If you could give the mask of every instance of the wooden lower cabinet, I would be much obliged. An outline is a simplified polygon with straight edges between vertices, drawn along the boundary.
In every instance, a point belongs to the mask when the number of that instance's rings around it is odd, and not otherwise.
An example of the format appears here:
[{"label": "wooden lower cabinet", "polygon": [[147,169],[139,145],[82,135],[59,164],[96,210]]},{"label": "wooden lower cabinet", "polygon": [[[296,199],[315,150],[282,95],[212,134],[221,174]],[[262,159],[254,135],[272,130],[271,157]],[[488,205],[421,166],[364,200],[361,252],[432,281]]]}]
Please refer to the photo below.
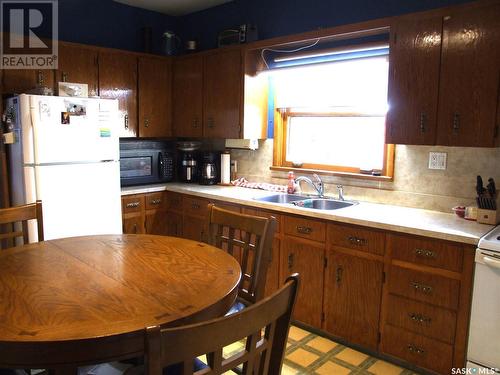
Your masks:
[{"label": "wooden lower cabinet", "polygon": [[142,234],[146,233],[144,222],[144,215],[141,213],[137,214],[124,214],[122,219],[123,233],[128,234]]},{"label": "wooden lower cabinet", "polygon": [[175,212],[168,210],[170,211],[167,211],[166,223],[167,227],[166,230],[166,234],[169,236],[182,237],[183,233],[183,225],[182,214]]},{"label": "wooden lower cabinet", "polygon": [[169,235],[168,226],[168,212],[165,210],[147,210],[145,216],[145,227],[146,233],[150,234],[161,235]]},{"label": "wooden lower cabinet", "polygon": [[379,320],[382,290],[383,262],[377,260],[364,258],[335,250],[327,249],[327,264],[325,275],[324,311],[325,315],[324,329],[335,336],[340,337],[352,343],[376,350],[378,342]]},{"label": "wooden lower cabinet", "polygon": [[314,327],[321,327],[323,300],[323,273],[325,258],[325,253],[324,244],[317,244],[310,241],[289,237],[285,237],[283,241],[281,261],[281,268],[284,272],[285,279],[287,275],[297,272],[300,276],[300,285],[293,315],[293,319]]},{"label": "wooden lower cabinet", "polygon": [[169,213],[166,209],[166,192],[159,192],[155,193],[139,194],[124,196],[122,198],[122,213],[123,233],[128,234],[144,234],[169,235],[169,230],[168,219]]},{"label": "wooden lower cabinet", "polygon": [[206,219],[202,218],[195,217],[189,216],[184,216],[182,228],[182,232],[183,236],[181,237],[197,241],[202,241],[205,233],[206,233]]}]

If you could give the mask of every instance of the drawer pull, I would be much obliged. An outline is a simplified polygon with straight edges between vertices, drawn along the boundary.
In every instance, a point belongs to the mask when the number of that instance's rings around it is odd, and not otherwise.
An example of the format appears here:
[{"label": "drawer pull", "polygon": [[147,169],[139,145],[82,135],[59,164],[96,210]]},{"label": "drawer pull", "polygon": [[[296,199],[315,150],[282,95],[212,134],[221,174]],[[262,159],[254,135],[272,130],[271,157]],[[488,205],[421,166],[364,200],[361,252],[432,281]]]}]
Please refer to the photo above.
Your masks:
[{"label": "drawer pull", "polygon": [[340,265],[336,270],[336,282],[339,287],[342,280],[343,269]]},{"label": "drawer pull", "polygon": [[433,290],[434,289],[430,286],[425,285],[418,282],[410,282],[410,286],[417,291],[420,291],[426,294],[431,294]]},{"label": "drawer pull", "polygon": [[419,323],[425,323],[430,324],[432,319],[421,314],[413,313],[409,313],[408,315],[412,321]]},{"label": "drawer pull", "polygon": [[150,201],[150,204],[153,205],[157,205],[161,204],[161,199],[154,199]]},{"label": "drawer pull", "polygon": [[195,209],[200,209],[200,205],[197,203],[192,203],[192,208]]},{"label": "drawer pull", "polygon": [[313,229],[309,227],[297,226],[296,229],[297,232],[303,234],[311,234],[313,230]]},{"label": "drawer pull", "polygon": [[139,207],[140,203],[141,202],[131,202],[126,204],[126,208],[134,208]]},{"label": "drawer pull", "polygon": [[368,242],[368,240],[354,236],[350,236],[346,238],[351,244],[359,246],[365,246]]},{"label": "drawer pull", "polygon": [[294,254],[289,254],[288,259],[288,269],[291,270],[292,270],[294,263]]},{"label": "drawer pull", "polygon": [[432,251],[416,248],[414,252],[416,256],[426,258],[436,258],[436,253]]},{"label": "drawer pull", "polygon": [[426,352],[422,349],[414,345],[410,344],[408,344],[407,347],[408,351],[411,351],[409,352],[421,355],[425,353]]}]

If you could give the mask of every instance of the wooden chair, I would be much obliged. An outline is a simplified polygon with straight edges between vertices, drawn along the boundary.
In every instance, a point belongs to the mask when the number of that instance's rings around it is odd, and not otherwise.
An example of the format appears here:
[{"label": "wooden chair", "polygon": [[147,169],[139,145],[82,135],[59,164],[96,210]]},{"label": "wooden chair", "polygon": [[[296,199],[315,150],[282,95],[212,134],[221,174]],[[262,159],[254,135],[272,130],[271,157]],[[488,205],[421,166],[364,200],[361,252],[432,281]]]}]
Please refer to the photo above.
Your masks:
[{"label": "wooden chair", "polygon": [[[298,289],[299,277],[297,273],[288,278],[284,286],[271,296],[235,314],[205,322],[181,327],[162,329],[158,326],[146,328],[145,357],[145,373],[149,375],[160,375],[165,368],[167,374],[171,371],[182,374],[221,374],[242,365],[242,374],[279,374],[284,356],[291,316]],[[228,358],[223,358],[223,347],[246,338],[246,344],[244,349]],[[195,358],[205,353],[209,359],[207,366],[197,366],[198,370],[194,369]],[[261,337],[262,328],[264,332]]]},{"label": "wooden chair", "polygon": [[268,267],[272,258],[272,245],[277,223],[274,217],[267,218],[236,213],[217,207],[213,204],[208,204],[208,243],[224,250],[238,259],[237,252],[241,255],[242,278],[239,286],[238,299],[245,305],[253,304],[263,298],[265,287]]},{"label": "wooden chair", "polygon": [[36,201],[36,203],[2,209],[0,209],[0,249],[16,246],[21,243],[17,239],[22,238],[23,244],[27,244],[29,242],[28,233],[28,220],[37,220],[37,225],[38,241],[44,241],[43,230],[42,201]]}]

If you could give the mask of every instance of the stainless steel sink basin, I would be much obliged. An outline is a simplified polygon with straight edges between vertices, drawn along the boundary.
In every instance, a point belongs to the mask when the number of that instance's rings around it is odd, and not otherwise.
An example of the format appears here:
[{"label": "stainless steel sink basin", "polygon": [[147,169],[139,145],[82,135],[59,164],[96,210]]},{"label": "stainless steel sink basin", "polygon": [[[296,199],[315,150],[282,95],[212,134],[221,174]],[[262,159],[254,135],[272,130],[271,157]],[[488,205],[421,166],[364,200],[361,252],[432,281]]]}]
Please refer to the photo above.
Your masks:
[{"label": "stainless steel sink basin", "polygon": [[288,203],[307,199],[309,198],[300,195],[288,194],[273,194],[275,195],[265,196],[267,197],[254,198],[254,200],[265,202],[276,203]]},{"label": "stainless steel sink basin", "polygon": [[343,201],[328,199],[312,199],[312,207],[309,208],[311,208],[321,210],[334,210],[352,206],[358,203],[356,202]]}]

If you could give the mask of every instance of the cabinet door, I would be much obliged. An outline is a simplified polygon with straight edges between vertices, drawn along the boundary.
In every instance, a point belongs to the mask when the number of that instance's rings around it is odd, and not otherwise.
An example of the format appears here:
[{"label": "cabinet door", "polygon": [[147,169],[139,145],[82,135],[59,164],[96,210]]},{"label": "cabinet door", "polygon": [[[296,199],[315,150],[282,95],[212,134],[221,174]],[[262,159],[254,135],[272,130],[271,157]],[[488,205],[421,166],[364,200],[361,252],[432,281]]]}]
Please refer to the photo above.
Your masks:
[{"label": "cabinet door", "polygon": [[499,45],[500,35],[500,4],[492,5],[458,12],[444,18],[443,29],[441,76],[440,86],[437,143],[441,145],[460,146],[475,146],[494,147],[496,121],[496,114],[499,97],[499,81],[500,51]]},{"label": "cabinet door", "polygon": [[182,227],[183,238],[190,239],[196,241],[202,241],[204,234],[206,231],[206,219],[188,216],[184,216]]},{"label": "cabinet door", "polygon": [[289,275],[295,272],[300,273],[300,286],[293,316],[294,319],[315,327],[321,328],[321,320],[323,299],[323,281],[324,259],[324,251],[323,247],[289,237],[283,240],[281,263],[284,274],[282,278],[285,279]]},{"label": "cabinet door", "polygon": [[202,121],[203,91],[203,60],[201,56],[189,56],[191,57],[178,59],[173,64],[173,82],[172,86],[173,100],[173,131],[176,136],[181,137],[202,137],[203,133]]},{"label": "cabinet door", "polygon": [[171,61],[165,58],[141,57],[139,60],[139,137],[167,137],[172,135],[171,122]]},{"label": "cabinet door", "polygon": [[56,72],[56,79],[55,84],[58,88],[58,82],[62,82],[83,83],[88,84],[88,92],[89,96],[94,96],[98,95],[98,51],[80,46],[75,46],[60,44],[59,47],[59,54],[58,69]]},{"label": "cabinet door", "polygon": [[104,98],[118,99],[122,125],[120,132],[120,137],[134,137],[138,135],[137,122],[137,59],[135,55],[125,53],[99,52],[99,95]]},{"label": "cabinet door", "polygon": [[364,346],[374,350],[377,348],[379,319],[381,301],[383,266],[382,262],[342,253],[327,249],[327,269],[325,275],[325,330],[350,342]]},{"label": "cabinet door", "polygon": [[280,251],[280,241],[277,237],[273,239],[272,257],[271,262],[268,267],[267,274],[265,290],[264,294],[266,297],[277,291],[284,280],[280,280],[279,275]]},{"label": "cabinet door", "polygon": [[164,210],[147,210],[145,216],[145,229],[147,234],[162,235],[168,235],[169,229],[167,218],[167,212]]},{"label": "cabinet door", "polygon": [[183,235],[183,228],[182,215],[171,211],[167,211],[166,221],[167,229],[167,233],[165,233],[169,236],[182,237]]},{"label": "cabinet door", "polygon": [[123,229],[123,233],[128,234],[145,234],[144,221],[144,217],[141,212],[136,214],[128,214],[123,217],[122,222]]},{"label": "cabinet door", "polygon": [[401,144],[434,144],[436,131],[441,43],[441,35],[442,21],[441,17],[413,17],[402,18],[391,25],[389,77],[388,95],[389,109],[387,116],[387,123],[386,142]]},{"label": "cabinet door", "polygon": [[38,87],[47,87],[53,89],[54,87],[54,71],[46,69],[3,69],[3,83],[2,92],[5,94],[21,94]]},{"label": "cabinet door", "polygon": [[216,52],[205,57],[203,98],[204,100],[204,112],[203,116],[204,136],[211,138],[240,138],[240,114],[242,94],[242,66],[240,50],[231,50],[229,51]]}]

